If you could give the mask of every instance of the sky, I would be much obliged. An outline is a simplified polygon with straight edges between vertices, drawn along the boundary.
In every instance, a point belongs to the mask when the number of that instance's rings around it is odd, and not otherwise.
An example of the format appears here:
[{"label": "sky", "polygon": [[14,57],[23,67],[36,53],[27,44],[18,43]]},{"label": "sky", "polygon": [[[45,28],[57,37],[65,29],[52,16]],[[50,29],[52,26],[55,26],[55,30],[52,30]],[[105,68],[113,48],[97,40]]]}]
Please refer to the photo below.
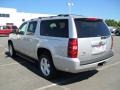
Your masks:
[{"label": "sky", "polygon": [[[72,14],[85,15],[83,16],[97,17],[105,19],[111,19],[120,20],[120,0],[72,0],[72,1],[74,5],[72,7],[71,12]],[[0,0],[0,7],[13,8],[17,9],[18,12],[22,12],[35,13],[52,14],[65,14],[69,13],[69,9],[67,3],[70,0]]]}]

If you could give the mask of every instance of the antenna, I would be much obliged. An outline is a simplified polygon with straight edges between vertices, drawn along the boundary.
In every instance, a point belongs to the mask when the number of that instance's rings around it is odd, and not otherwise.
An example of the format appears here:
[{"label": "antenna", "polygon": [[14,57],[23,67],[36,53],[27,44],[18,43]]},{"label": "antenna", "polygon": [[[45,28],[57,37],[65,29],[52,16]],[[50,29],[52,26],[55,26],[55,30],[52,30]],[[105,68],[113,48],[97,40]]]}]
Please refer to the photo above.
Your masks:
[{"label": "antenna", "polygon": [[70,15],[72,11],[72,6],[74,6],[73,2],[71,1],[73,0],[69,0],[67,4],[68,6],[68,10]]}]

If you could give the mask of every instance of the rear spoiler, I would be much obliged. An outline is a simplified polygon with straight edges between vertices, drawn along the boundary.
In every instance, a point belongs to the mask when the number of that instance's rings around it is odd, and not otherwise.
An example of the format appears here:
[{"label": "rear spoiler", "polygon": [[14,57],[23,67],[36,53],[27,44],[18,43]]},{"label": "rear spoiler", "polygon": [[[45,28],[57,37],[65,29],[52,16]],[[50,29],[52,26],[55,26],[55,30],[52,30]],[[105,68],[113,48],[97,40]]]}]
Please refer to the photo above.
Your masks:
[{"label": "rear spoiler", "polygon": [[103,19],[93,18],[75,18],[75,20],[82,21],[103,21]]}]

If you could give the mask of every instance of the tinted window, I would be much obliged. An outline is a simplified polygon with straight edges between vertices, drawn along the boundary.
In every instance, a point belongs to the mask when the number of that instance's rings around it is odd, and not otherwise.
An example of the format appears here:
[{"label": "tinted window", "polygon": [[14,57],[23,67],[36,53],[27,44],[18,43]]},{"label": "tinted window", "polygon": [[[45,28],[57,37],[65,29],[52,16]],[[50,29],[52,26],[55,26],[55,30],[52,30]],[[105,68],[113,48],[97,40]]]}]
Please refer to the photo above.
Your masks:
[{"label": "tinted window", "polygon": [[28,32],[34,33],[36,29],[37,23],[37,21],[33,21],[29,23],[27,31]]},{"label": "tinted window", "polygon": [[6,29],[11,29],[11,26],[6,26]]},{"label": "tinted window", "polygon": [[12,29],[17,29],[17,26],[12,26]]},{"label": "tinted window", "polygon": [[12,29],[8,26],[1,26],[1,29],[5,30],[8,29]]},{"label": "tinted window", "polygon": [[98,19],[99,20],[89,20],[75,19],[75,21],[77,32],[78,37],[82,37],[80,38],[85,37],[94,37],[105,36],[109,36],[110,34],[110,33],[107,27],[103,21]]},{"label": "tinted window", "polygon": [[41,22],[40,35],[48,36],[57,37],[68,37],[68,20],[66,19],[61,19],[59,20],[46,20]]},{"label": "tinted window", "polygon": [[5,26],[3,26],[3,29],[7,29],[7,27]]},{"label": "tinted window", "polygon": [[5,28],[2,26],[0,26],[0,29],[3,30]]},{"label": "tinted window", "polygon": [[8,14],[0,14],[0,17],[10,17],[10,15]]},{"label": "tinted window", "polygon": [[0,30],[4,29],[2,28],[4,27],[0,26]]}]

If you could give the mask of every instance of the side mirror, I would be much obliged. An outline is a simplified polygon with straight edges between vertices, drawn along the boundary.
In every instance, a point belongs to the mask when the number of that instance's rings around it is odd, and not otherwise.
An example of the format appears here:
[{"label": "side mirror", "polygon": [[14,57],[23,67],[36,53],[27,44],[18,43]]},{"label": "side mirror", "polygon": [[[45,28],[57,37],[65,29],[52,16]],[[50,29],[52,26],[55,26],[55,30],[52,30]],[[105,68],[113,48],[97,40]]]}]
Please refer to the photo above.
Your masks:
[{"label": "side mirror", "polygon": [[24,35],[24,31],[19,31],[17,32],[15,33],[17,34]]}]

